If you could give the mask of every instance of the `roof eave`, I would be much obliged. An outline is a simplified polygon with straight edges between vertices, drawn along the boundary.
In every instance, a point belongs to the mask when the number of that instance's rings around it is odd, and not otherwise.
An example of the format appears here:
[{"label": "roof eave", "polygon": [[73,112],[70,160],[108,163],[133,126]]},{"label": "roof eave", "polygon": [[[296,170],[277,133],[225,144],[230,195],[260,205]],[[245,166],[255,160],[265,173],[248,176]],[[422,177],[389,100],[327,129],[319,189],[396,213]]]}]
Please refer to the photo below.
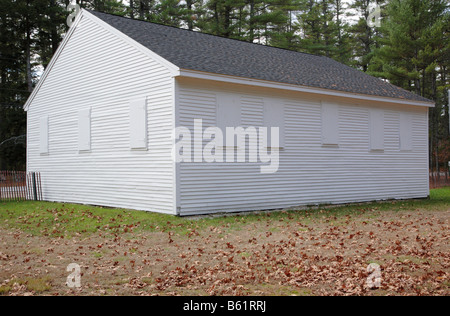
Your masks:
[{"label": "roof eave", "polygon": [[294,91],[314,94],[326,96],[331,96],[355,99],[360,100],[400,104],[427,107],[434,107],[436,103],[415,100],[395,98],[385,97],[373,95],[361,94],[335,90],[312,87],[290,84],[264,80],[226,75],[187,69],[180,69],[180,77],[192,78],[217,81],[222,82],[255,86],[267,88],[271,88]]}]

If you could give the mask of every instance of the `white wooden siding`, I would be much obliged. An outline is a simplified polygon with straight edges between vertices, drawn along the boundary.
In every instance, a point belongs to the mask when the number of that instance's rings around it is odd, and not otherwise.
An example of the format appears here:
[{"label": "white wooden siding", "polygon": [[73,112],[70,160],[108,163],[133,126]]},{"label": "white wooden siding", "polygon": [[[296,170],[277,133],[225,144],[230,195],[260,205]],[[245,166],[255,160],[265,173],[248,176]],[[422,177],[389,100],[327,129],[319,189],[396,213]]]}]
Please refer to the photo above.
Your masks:
[{"label": "white wooden siding", "polygon": [[[202,119],[205,127],[216,125],[217,95],[230,94],[240,101],[241,122],[243,126],[264,126],[264,102],[276,96],[284,106],[285,132],[285,148],[280,151],[280,166],[278,172],[273,174],[260,174],[260,163],[181,163],[179,167],[179,206],[183,215],[225,211],[236,211],[274,209],[303,205],[330,203],[341,203],[391,199],[423,198],[429,195],[427,170],[428,162],[428,108],[363,101],[359,105],[354,101],[334,98],[324,101],[336,104],[338,114],[335,118],[339,136],[339,146],[324,146],[322,130],[322,100],[311,95],[281,91],[209,83],[205,81],[184,79],[179,81],[178,110],[179,124],[193,130],[193,119]],[[370,113],[374,110],[383,113],[382,127],[378,126],[373,133],[382,131],[383,151],[371,151],[371,140]],[[412,151],[400,151],[400,117],[406,113],[411,116],[412,124]]]},{"label": "white wooden siding", "polygon": [[[28,116],[28,152],[27,167],[29,171],[40,171],[42,176],[43,194],[45,200],[70,202],[120,207],[169,213],[175,213],[174,186],[174,166],[170,158],[172,144],[171,133],[174,124],[173,105],[173,89],[174,81],[168,69],[97,23],[94,19],[84,16],[29,107]],[[130,150],[130,101],[137,98],[147,98],[147,127],[148,150]],[[90,107],[90,151],[78,152],[78,112]],[[39,121],[42,116],[49,116],[48,133],[48,155],[40,155]]]}]

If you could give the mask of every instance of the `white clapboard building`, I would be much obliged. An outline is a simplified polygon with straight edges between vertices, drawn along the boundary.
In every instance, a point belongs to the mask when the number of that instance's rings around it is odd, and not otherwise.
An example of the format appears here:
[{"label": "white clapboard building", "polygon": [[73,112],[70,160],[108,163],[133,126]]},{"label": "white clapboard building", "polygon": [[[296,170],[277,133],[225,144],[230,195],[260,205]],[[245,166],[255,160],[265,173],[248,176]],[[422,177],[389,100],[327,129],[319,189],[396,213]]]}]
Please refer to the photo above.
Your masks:
[{"label": "white clapboard building", "polygon": [[[28,115],[27,170],[41,172],[44,200],[118,207],[182,215],[286,208],[303,205],[333,204],[393,199],[426,198],[429,194],[428,169],[428,109],[434,105],[431,101],[327,58],[220,37],[82,9],[25,106]],[[228,138],[225,127],[242,127],[246,141],[233,143],[231,133]],[[253,131],[257,131],[258,147],[251,147]],[[273,127],[264,138],[263,127]],[[221,140],[217,128],[224,132]]]}]

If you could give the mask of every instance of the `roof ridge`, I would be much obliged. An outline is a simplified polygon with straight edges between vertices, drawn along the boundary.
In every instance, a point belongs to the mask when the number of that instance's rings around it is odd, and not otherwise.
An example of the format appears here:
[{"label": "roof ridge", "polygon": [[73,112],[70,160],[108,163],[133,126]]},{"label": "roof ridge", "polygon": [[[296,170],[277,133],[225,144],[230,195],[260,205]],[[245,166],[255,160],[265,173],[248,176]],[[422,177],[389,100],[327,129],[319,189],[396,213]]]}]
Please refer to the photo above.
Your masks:
[{"label": "roof ridge", "polygon": [[248,44],[256,45],[260,47],[265,47],[283,50],[289,52],[303,54],[321,58],[326,57],[326,56],[319,55],[305,52],[298,51],[291,49],[275,46],[264,44],[251,42],[240,39],[235,38],[231,38],[219,35],[217,35],[200,31],[191,30],[175,26],[165,24],[161,23],[153,22],[140,19],[132,19],[132,18],[116,14],[102,12],[88,9],[83,9],[91,13],[93,12],[108,15],[125,19],[132,21],[134,21],[153,24],[178,30],[190,32],[194,34],[200,34],[220,38],[227,40],[232,40]]}]

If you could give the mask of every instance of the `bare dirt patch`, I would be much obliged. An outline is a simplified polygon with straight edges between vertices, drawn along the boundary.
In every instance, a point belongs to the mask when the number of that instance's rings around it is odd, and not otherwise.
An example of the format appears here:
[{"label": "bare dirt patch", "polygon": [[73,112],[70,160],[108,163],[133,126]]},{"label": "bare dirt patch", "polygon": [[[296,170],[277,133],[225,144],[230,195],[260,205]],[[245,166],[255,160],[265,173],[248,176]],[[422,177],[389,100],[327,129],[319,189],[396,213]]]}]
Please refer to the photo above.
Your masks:
[{"label": "bare dirt patch", "polygon": [[[311,217],[295,217],[288,213],[275,219],[268,213],[259,215],[256,220],[240,223],[242,217],[236,217],[237,226],[230,222],[207,226],[182,232],[168,228],[164,231],[112,234],[101,232],[86,236],[77,234],[65,238],[34,236],[19,230],[0,228],[0,295],[449,295],[450,278],[449,227],[450,211],[381,211],[374,210],[337,217],[317,214]],[[66,286],[67,267],[71,262],[81,265],[81,288],[71,289]],[[379,288],[368,289],[366,282],[370,274],[366,269],[371,262],[380,265],[381,281]]]}]

